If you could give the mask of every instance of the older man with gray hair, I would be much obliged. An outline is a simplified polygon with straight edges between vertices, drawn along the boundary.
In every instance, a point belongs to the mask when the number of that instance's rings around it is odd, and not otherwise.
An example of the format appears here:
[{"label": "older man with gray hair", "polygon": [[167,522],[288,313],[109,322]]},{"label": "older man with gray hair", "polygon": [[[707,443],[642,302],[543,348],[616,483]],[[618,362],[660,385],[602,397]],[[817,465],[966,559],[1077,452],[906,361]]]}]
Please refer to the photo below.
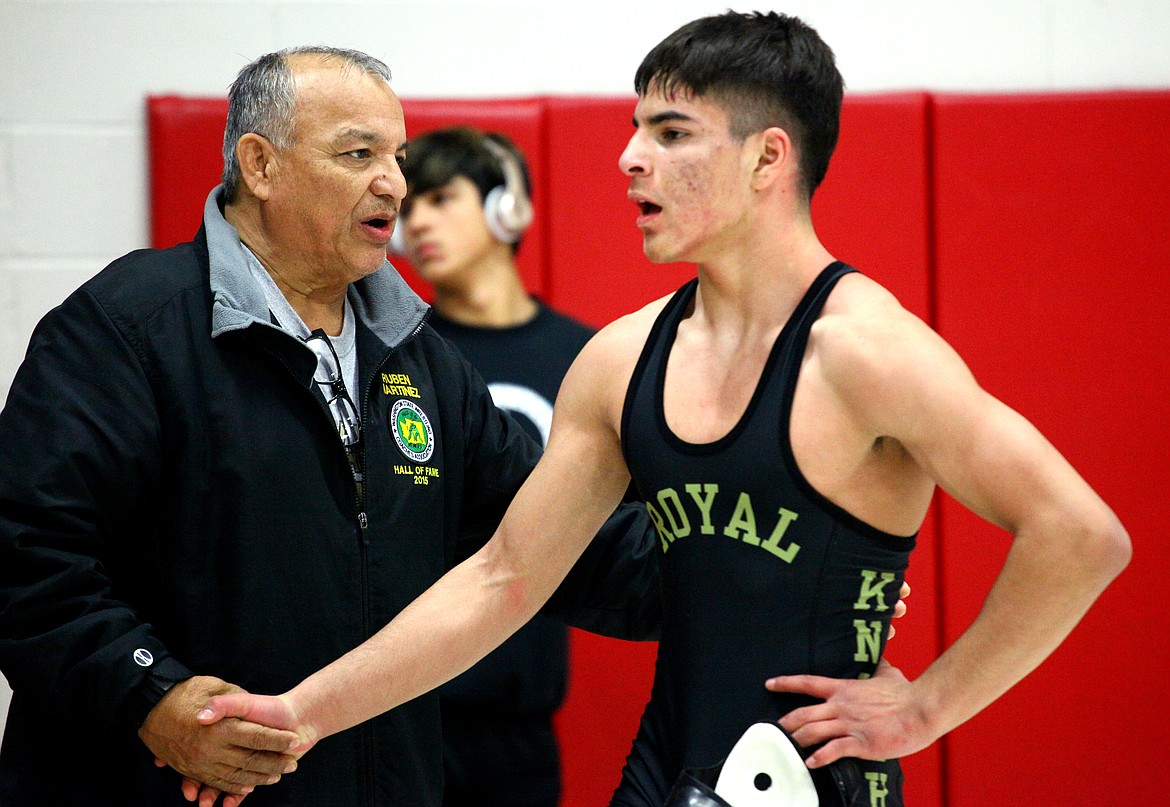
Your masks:
[{"label": "older man with gray hair", "polygon": [[[223,184],[209,194],[198,235],[171,250],[141,250],[120,258],[72,294],[39,324],[0,417],[0,666],[15,690],[0,760],[0,804],[183,805],[177,771],[235,795],[275,781],[298,764],[287,754],[293,734],[231,723],[200,727],[195,716],[209,696],[243,687],[256,692],[280,692],[367,639],[490,535],[540,453],[536,442],[494,406],[482,380],[426,323],[427,310],[384,258],[406,187],[400,168],[407,137],[402,112],[384,64],[360,52],[300,47],[266,55],[244,68],[230,90]],[[438,805],[443,791],[438,701],[432,694],[324,742],[294,775],[255,793],[250,804]],[[611,518],[556,607],[582,625],[629,638],[653,638],[659,618],[652,533],[645,515],[631,508]],[[260,752],[228,747],[249,731]],[[66,756],[79,735],[105,739]]]}]

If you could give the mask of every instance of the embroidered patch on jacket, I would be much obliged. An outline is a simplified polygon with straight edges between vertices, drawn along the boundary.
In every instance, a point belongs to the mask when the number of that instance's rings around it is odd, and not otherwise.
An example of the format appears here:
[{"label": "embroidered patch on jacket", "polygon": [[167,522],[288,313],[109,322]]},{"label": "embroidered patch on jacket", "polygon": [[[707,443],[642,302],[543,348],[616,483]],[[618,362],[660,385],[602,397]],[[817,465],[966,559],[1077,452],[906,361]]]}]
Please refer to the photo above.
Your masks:
[{"label": "embroidered patch on jacket", "polygon": [[408,400],[397,400],[390,411],[390,422],[395,441],[405,457],[417,463],[423,463],[430,459],[434,450],[434,433],[428,417],[419,406]]}]

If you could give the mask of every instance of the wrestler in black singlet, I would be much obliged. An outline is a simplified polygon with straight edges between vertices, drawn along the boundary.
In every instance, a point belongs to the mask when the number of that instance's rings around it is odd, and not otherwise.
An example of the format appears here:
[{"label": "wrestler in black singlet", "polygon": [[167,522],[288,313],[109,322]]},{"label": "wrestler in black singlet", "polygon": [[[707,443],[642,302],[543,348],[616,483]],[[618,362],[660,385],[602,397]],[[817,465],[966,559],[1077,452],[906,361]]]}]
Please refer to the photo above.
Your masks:
[{"label": "wrestler in black singlet", "polygon": [[[720,764],[742,733],[754,722],[773,722],[792,709],[812,702],[803,696],[767,692],[763,682],[773,675],[808,673],[841,678],[868,676],[876,668],[915,537],[893,536],[866,525],[815,491],[797,468],[789,438],[791,405],[810,329],[837,280],[854,269],[838,262],[830,265],[816,279],[777,338],[746,412],[726,436],[710,444],[688,444],[670,432],[662,402],[667,360],[681,319],[691,310],[698,281],[692,281],[676,292],[656,321],[632,377],[623,410],[622,443],[627,465],[659,531],[664,619],[653,690],[612,804],[660,807],[682,770]],[[896,807],[902,804],[900,767],[895,761],[861,762],[859,791],[848,804]],[[841,804],[824,769],[813,772],[823,804]]]}]

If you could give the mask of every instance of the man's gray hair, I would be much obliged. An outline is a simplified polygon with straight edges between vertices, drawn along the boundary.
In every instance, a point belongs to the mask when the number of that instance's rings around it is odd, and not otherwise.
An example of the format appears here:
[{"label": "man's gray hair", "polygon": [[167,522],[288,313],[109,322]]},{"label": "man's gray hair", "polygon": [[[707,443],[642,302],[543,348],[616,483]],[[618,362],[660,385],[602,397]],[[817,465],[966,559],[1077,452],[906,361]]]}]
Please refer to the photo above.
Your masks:
[{"label": "man's gray hair", "polygon": [[292,71],[288,64],[288,57],[304,54],[320,56],[324,61],[339,60],[343,65],[360,69],[389,83],[391,79],[390,70],[383,62],[360,51],[319,46],[300,46],[265,54],[243,68],[229,89],[229,106],[223,144],[224,167],[221,180],[225,190],[225,200],[232,201],[235,197],[242,176],[236,153],[237,142],[244,134],[255,133],[267,138],[277,149],[291,146],[294,128],[295,92]]}]

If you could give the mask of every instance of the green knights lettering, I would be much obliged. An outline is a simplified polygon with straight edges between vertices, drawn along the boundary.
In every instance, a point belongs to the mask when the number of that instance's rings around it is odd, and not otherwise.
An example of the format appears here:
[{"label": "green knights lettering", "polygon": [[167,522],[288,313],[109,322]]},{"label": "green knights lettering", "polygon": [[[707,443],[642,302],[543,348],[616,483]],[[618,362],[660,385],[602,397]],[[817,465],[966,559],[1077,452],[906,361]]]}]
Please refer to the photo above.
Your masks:
[{"label": "green knights lettering", "polygon": [[[887,588],[896,578],[895,573],[862,569],[860,573],[858,597],[853,606],[853,611],[883,613],[889,610],[891,606],[887,600]],[[856,637],[855,661],[876,665],[879,661],[883,631],[883,622],[879,620],[870,620],[857,618],[853,620]],[[867,674],[861,678],[869,678]]]},{"label": "green knights lettering", "polygon": [[885,807],[887,803],[887,797],[889,794],[887,783],[888,776],[884,773],[876,772],[865,772],[865,777],[869,784],[869,802],[872,807]]},{"label": "green knights lettering", "polygon": [[[770,523],[771,513],[760,515],[769,518],[769,522],[759,523],[750,493],[726,494],[736,496],[733,512],[726,524],[716,525],[712,519],[713,504],[720,493],[719,485],[710,483],[686,483],[681,494],[673,488],[664,488],[645,504],[655,526],[665,554],[676,540],[687,537],[696,531],[701,535],[714,535],[717,529],[725,536],[759,548],[788,563],[792,563],[800,549],[800,545],[784,539],[789,526],[799,517],[797,513],[782,507],[776,512],[774,525]],[[759,528],[771,525],[771,530],[766,532]]]}]

